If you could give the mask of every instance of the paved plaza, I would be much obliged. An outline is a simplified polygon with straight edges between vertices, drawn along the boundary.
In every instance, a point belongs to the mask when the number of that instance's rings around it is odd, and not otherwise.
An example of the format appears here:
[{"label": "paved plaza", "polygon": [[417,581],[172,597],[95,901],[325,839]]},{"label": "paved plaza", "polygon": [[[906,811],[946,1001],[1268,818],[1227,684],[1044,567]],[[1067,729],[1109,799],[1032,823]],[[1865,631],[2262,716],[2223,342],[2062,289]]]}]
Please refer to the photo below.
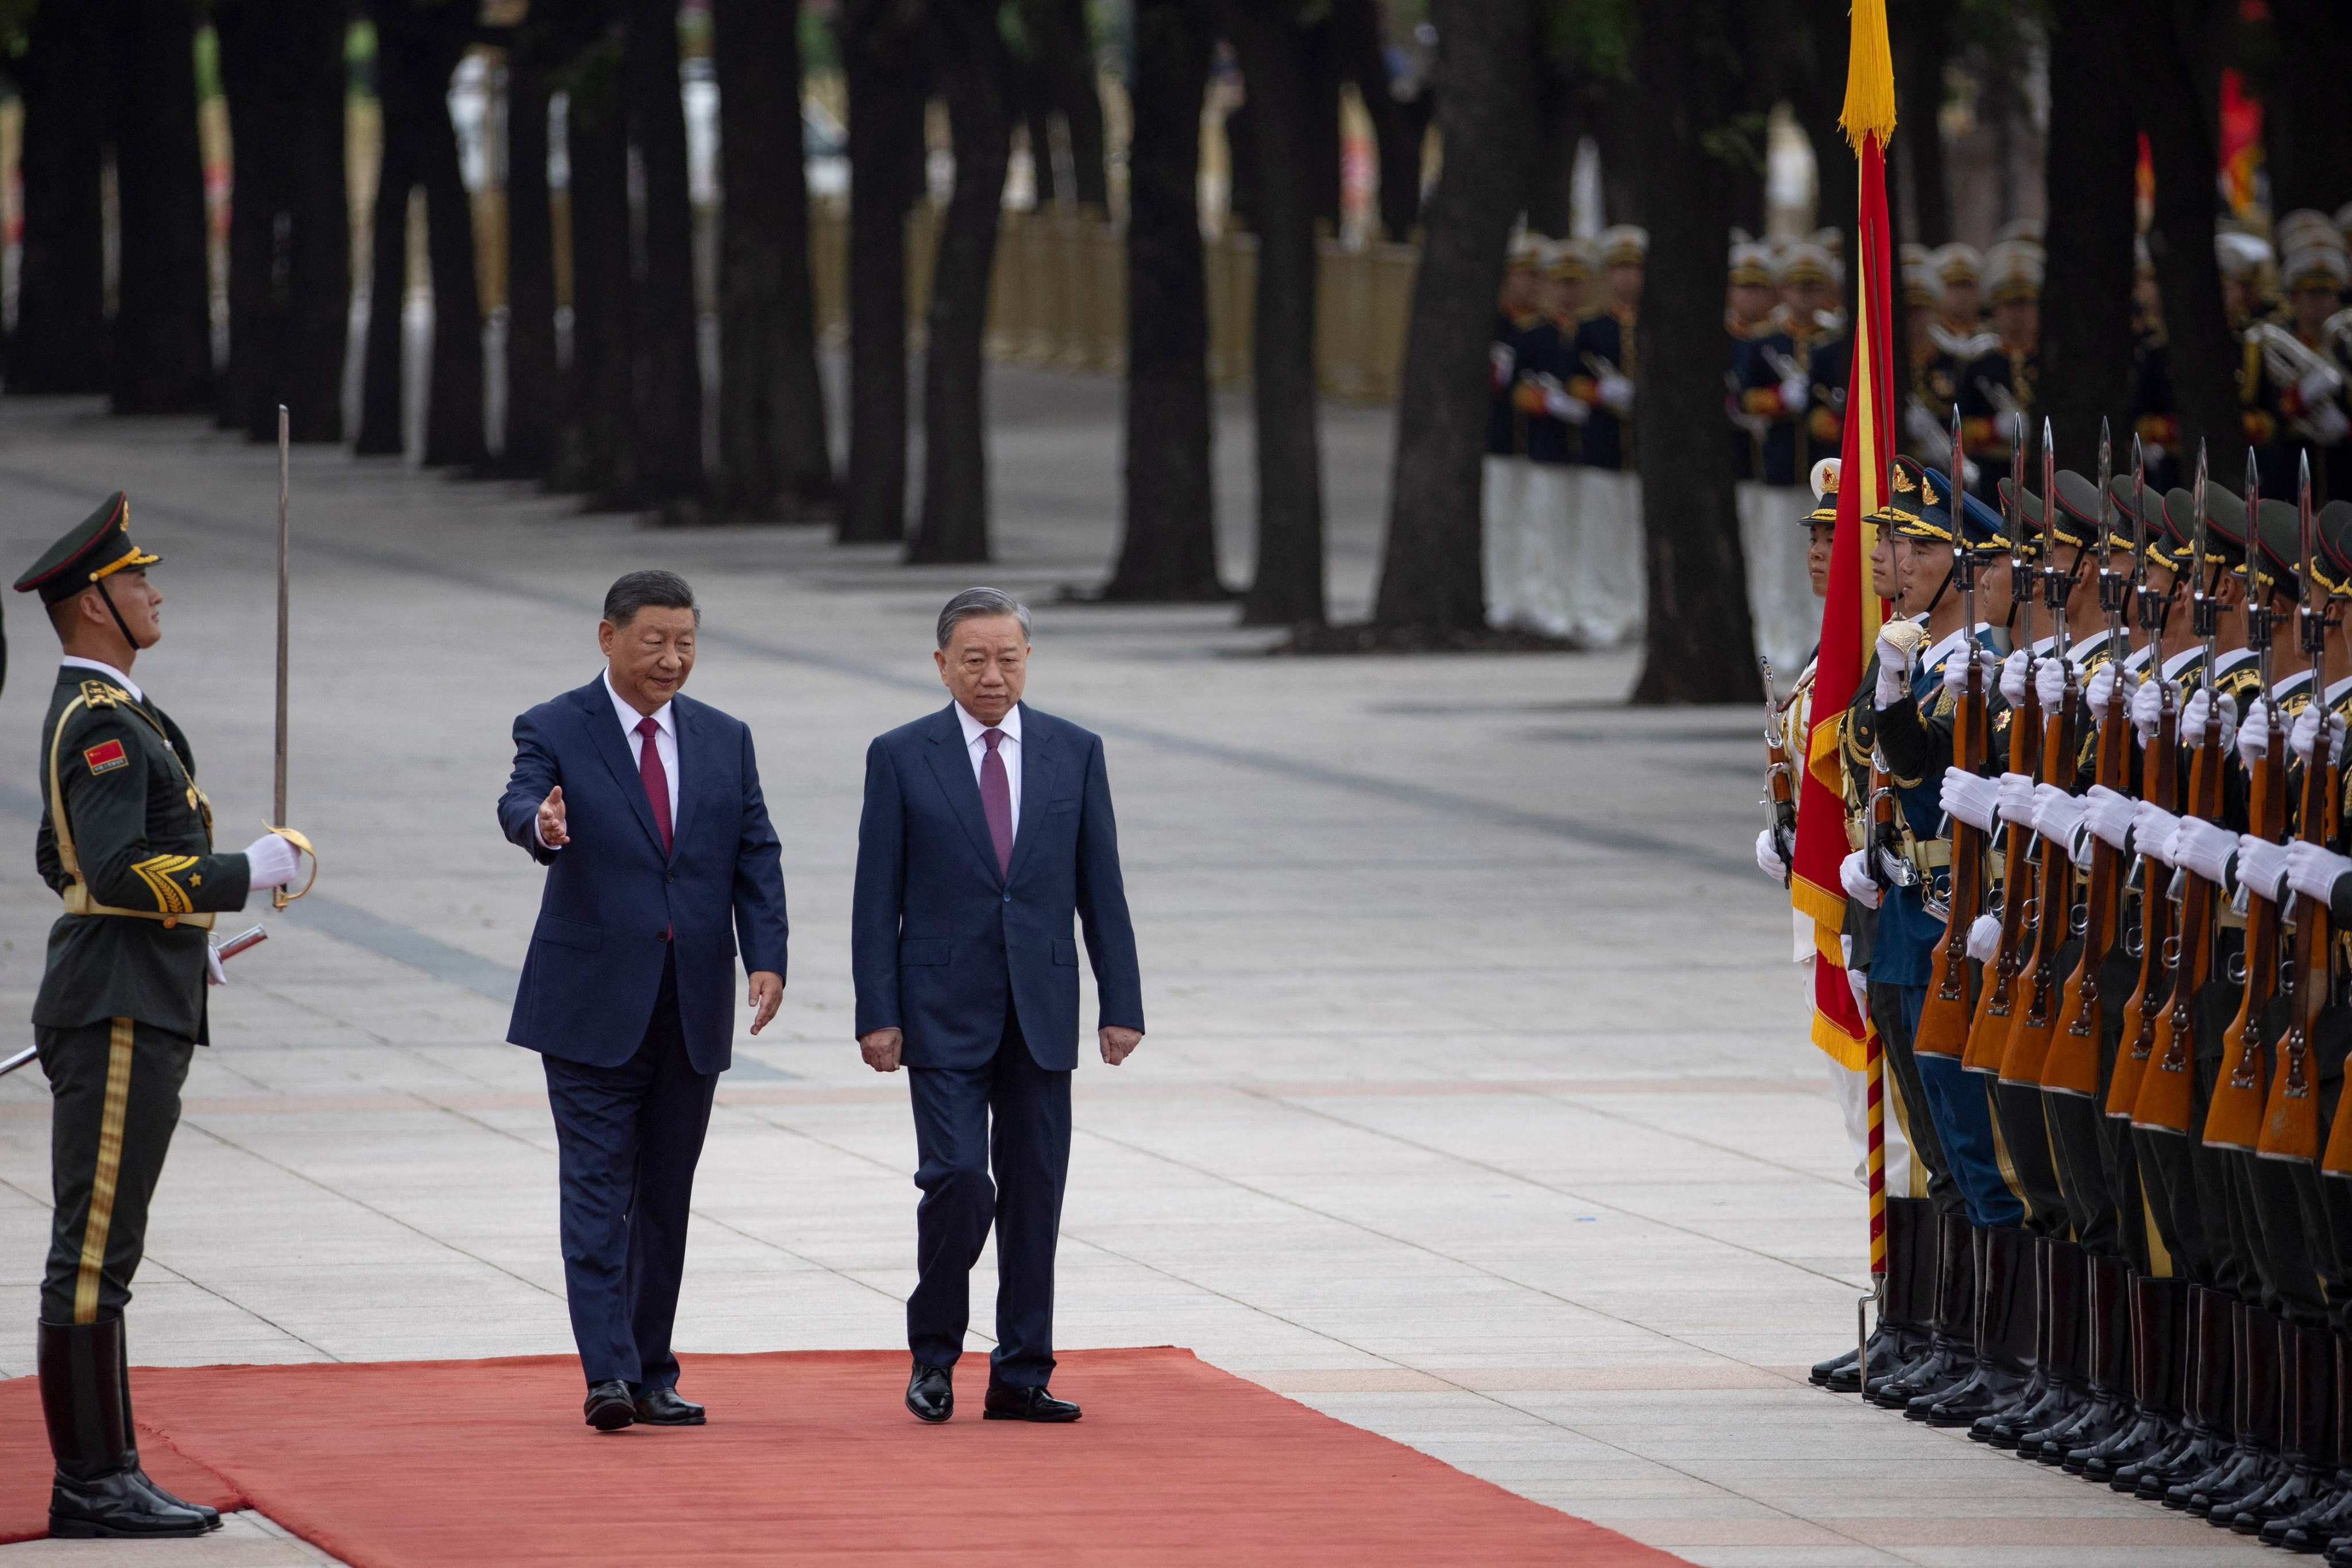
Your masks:
[{"label": "paved plaza", "polygon": [[[1118,401],[1113,383],[1001,373],[992,379],[998,564],[918,571],[805,528],[653,532],[515,485],[457,482],[331,449],[297,452],[293,819],[321,848],[320,889],[230,968],[157,1203],[130,1331],[142,1364],[446,1358],[567,1352],[551,1127],[538,1059],[501,1040],[542,877],[495,826],[514,714],[594,673],[596,604],[618,572],[658,563],[685,573],[706,606],[693,693],[751,723],[789,887],[794,939],[784,1008],[722,1082],[700,1174],[678,1334],[691,1397],[694,1352],[903,1346],[901,1302],[914,1278],[913,1142],[905,1080],[866,1070],[851,1040],[848,895],[866,740],[944,702],[928,653],[939,604],[974,579],[1022,592],[1038,610],[1030,699],[1106,736],[1145,978],[1150,1037],[1124,1068],[1081,1067],[1056,1336],[1065,1346],[1187,1345],[1211,1363],[1536,1499],[1712,1566],[2168,1568],[2262,1559],[2244,1539],[1806,1386],[1803,1367],[1853,1334],[1864,1205],[1803,1018],[1785,902],[1753,869],[1761,715],[1748,710],[1623,710],[1633,655],[1273,659],[1226,607],[1110,608],[1055,602],[1103,576],[1117,538]],[[131,493],[135,537],[163,553],[166,642],[135,673],[188,730],[228,846],[258,832],[268,805],[275,456],[194,423],[109,421],[90,403],[0,403],[0,557],[13,574],[114,487]],[[25,1043],[53,900],[32,873],[37,735],[55,645],[28,598],[6,605],[14,668],[0,710],[1,1056]],[[36,1070],[0,1082],[0,1377],[33,1372],[33,1291],[47,1226],[47,1099]],[[1377,559],[1389,413],[1336,410],[1328,421],[1335,616],[1362,615]],[[5,1547],[0,1563],[276,1564],[326,1561],[264,1521],[243,1517],[205,1542]],[[1218,450],[1229,579],[1247,577],[1250,447],[1242,405],[1226,405]]]}]

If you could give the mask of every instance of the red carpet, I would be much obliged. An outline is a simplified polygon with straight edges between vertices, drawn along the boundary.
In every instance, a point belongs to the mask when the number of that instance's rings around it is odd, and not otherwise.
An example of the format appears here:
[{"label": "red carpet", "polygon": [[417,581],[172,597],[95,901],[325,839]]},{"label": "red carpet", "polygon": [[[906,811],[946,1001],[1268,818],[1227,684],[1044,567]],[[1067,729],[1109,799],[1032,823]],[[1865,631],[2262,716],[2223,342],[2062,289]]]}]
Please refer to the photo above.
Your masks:
[{"label": "red carpet", "polygon": [[[682,1391],[711,1406],[709,1427],[596,1435],[579,1423],[580,1376],[572,1358],[144,1370],[135,1374],[143,1456],[156,1478],[193,1500],[252,1506],[356,1568],[544,1563],[1331,1564],[1459,1563],[1651,1568],[1680,1560],[1515,1495],[1208,1366],[1181,1349],[1079,1352],[1065,1356],[1055,1389],[1087,1406],[1076,1427],[1040,1427],[978,1420],[985,1362],[967,1357],[957,1419],[941,1428],[922,1428],[902,1411],[903,1353],[831,1352],[688,1357]],[[45,1533],[47,1460],[34,1379],[0,1382],[0,1542]]]}]

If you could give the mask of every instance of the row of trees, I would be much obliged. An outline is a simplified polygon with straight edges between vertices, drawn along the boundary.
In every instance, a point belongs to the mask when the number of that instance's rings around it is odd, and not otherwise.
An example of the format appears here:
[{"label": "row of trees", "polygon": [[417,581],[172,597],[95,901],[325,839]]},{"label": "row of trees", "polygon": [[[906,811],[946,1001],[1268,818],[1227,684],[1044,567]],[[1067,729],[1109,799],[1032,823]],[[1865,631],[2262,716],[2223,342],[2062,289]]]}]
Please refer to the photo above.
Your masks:
[{"label": "row of trees", "polygon": [[[677,0],[0,0],[26,111],[20,316],[5,361],[12,392],[109,392],[121,413],[206,411],[262,438],[284,401],[300,440],[402,449],[401,320],[411,192],[423,192],[435,310],[423,461],[518,478],[666,519],[834,521],[844,542],[903,541],[910,562],[982,562],[989,550],[983,324],[1013,138],[1028,136],[1042,194],[1107,210],[1111,192],[1087,0],[831,0],[819,34],[846,82],[851,182],[846,467],[835,473],[814,329],[802,115],[803,8],[782,0],[686,0],[688,37],[706,40],[718,90],[723,209],[717,248],[718,465],[707,467]],[[1833,126],[1845,79],[1843,0],[1125,0],[1115,29],[1133,110],[1125,192],[1130,316],[1123,537],[1104,593],[1111,600],[1219,599],[1200,179],[1202,110],[1223,49],[1246,97],[1228,123],[1235,215],[1255,233],[1256,562],[1240,605],[1248,622],[1319,628],[1328,615],[1314,357],[1318,232],[1340,214],[1339,93],[1352,84],[1377,134],[1381,226],[1423,247],[1407,349],[1386,543],[1370,642],[1461,646],[1484,637],[1476,500],[1490,317],[1512,224],[1564,232],[1577,144],[1599,146],[1609,217],[1652,230],[1637,431],[1649,533],[1648,700],[1732,700],[1750,693],[1747,609],[1719,402],[1726,231],[1761,226],[1764,117],[1785,102],[1816,149],[1822,222],[1851,226],[1855,168]],[[1932,245],[1950,235],[1953,196],[1937,121],[1963,54],[1992,60],[1982,86],[2018,115],[2024,98],[2001,74],[2039,49],[2050,59],[2048,397],[2067,433],[2122,410],[2138,138],[2147,138],[2157,178],[2153,232],[2187,437],[2231,429],[2231,353],[2211,247],[2220,69],[2241,65],[2275,102],[2273,174],[2282,204],[2335,207],[2352,178],[2344,120],[2327,105],[2351,31],[2323,0],[2113,0],[2027,7],[2002,0],[1890,0],[1902,116],[1889,191],[1906,233]],[[508,261],[504,438],[488,449],[472,213],[447,94],[460,59],[483,44],[503,50]],[[344,146],[348,26],[368,22],[383,131],[358,427],[344,431],[340,396],[352,290]],[[234,150],[226,363],[212,363],[194,68],[200,13],[210,21]],[[953,165],[919,365],[925,468],[910,521],[907,214],[927,191],[927,114],[943,105]],[[568,171],[571,352],[559,354],[551,122]],[[1429,89],[1394,77],[1403,29],[1425,18],[1439,40]],[[102,174],[110,155],[121,245],[110,314]],[[1429,127],[1445,155],[1423,203]]]}]

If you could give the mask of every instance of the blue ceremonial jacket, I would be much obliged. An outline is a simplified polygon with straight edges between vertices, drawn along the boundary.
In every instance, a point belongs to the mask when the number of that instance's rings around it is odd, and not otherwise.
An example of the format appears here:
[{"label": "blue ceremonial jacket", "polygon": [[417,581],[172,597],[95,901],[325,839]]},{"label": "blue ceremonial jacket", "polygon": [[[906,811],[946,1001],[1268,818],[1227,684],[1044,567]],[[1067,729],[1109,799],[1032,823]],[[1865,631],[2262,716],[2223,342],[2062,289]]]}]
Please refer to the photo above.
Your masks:
[{"label": "blue ceremonial jacket", "polygon": [[[546,1055],[595,1066],[619,1066],[639,1049],[658,995],[666,952],[675,950],[679,1021],[694,1070],[711,1075],[730,1066],[739,943],[744,970],[786,973],[787,920],[779,845],[762,800],[750,731],[741,721],[681,694],[672,699],[679,760],[673,848],[665,856],[635,755],[601,674],[586,685],[531,709],[514,721],[514,768],[498,810],[504,835],[549,869],[507,1039]],[[556,784],[563,786],[570,843],[555,852],[540,847],[535,830],[537,808]]]},{"label": "blue ceremonial jacket", "polygon": [[1100,1025],[1144,1028],[1136,945],[1124,892],[1110,793],[1099,736],[1022,704],[1022,788],[1009,875],[1000,874],[969,752],[953,705],[878,737],[869,747],[854,894],[852,950],[857,1036],[894,1026],[904,1032],[903,1062],[912,1068],[971,1068],[989,1061],[1003,1036],[1009,1001],[1037,1065],[1055,1071],[1076,1068],[1079,1029],[1076,922],[1083,931],[1099,992]]}]

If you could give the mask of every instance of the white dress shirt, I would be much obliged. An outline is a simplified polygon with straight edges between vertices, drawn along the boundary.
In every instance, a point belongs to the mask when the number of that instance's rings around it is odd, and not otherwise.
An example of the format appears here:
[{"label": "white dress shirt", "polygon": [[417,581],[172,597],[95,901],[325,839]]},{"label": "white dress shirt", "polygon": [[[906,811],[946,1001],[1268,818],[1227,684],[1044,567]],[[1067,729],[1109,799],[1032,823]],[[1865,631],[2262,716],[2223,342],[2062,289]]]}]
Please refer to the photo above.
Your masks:
[{"label": "white dress shirt", "polygon": [[[1016,703],[996,727],[1003,735],[998,750],[1006,772],[1012,821],[1016,837],[1020,816],[1023,783],[1021,708]],[[958,702],[955,709],[977,782],[981,777],[988,749],[983,735],[987,729]]]},{"label": "white dress shirt", "polygon": [[[650,716],[658,727],[653,738],[667,779],[670,821],[675,832],[679,797],[679,769],[674,702],[666,702]],[[608,670],[604,680],[626,739],[632,761],[643,771],[642,747],[646,738],[637,732],[644,717],[614,689]]]},{"label": "white dress shirt", "polygon": [[78,656],[64,655],[60,661],[62,666],[88,669],[108,678],[129,692],[133,700],[144,703],[143,691],[124,673],[102,662]]}]

